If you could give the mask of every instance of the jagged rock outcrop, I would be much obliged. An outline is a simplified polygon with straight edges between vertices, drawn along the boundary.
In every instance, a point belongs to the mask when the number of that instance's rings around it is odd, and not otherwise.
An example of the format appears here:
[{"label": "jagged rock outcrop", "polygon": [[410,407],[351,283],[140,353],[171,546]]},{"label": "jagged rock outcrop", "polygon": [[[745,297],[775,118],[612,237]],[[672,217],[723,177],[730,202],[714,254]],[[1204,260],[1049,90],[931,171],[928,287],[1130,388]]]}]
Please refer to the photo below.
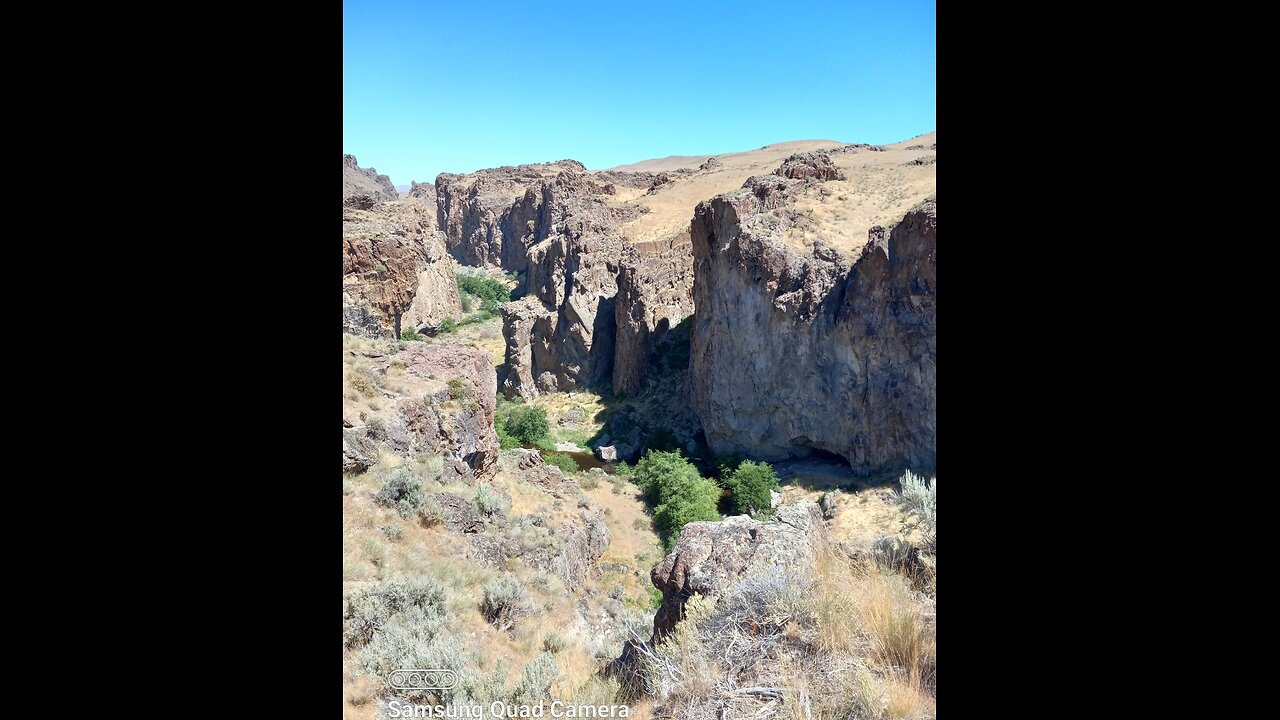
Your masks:
[{"label": "jagged rock outcrop", "polygon": [[[574,160],[555,163],[500,168],[467,175],[441,174],[436,185],[438,220],[452,256],[463,264],[496,266],[521,275],[522,302],[509,304],[503,312],[508,358],[498,373],[504,395],[531,398],[540,393],[612,384],[615,391],[635,392],[654,345],[670,326],[691,313],[692,269],[687,237],[630,245],[615,229],[645,212],[635,205],[608,203],[621,188],[649,189],[662,178],[649,173],[608,172],[591,173]],[[615,300],[621,283],[625,287],[626,303],[619,308]],[[620,320],[626,324],[622,337],[614,334]],[[621,357],[622,370],[615,370],[615,358]]]},{"label": "jagged rock outcrop", "polygon": [[507,166],[466,175],[443,173],[438,176],[435,184],[438,224],[445,234],[447,247],[452,256],[463,265],[500,267],[508,271],[524,272],[527,246],[537,241],[538,203],[528,193],[539,188],[543,180],[564,172],[585,173],[585,167],[578,161],[564,160],[559,162],[511,167]]},{"label": "jagged rock outcrop", "polygon": [[512,477],[536,487],[557,499],[567,499],[576,501],[583,496],[580,486],[573,480],[565,476],[557,467],[546,464],[537,450],[523,449],[502,450],[501,457],[501,467]]},{"label": "jagged rock outcrop", "polygon": [[363,432],[344,426],[343,435],[343,474],[365,472],[377,462],[377,447]]},{"label": "jagged rock outcrop", "polygon": [[473,502],[454,494],[448,493],[434,493],[427,496],[429,500],[438,504],[442,511],[444,527],[449,531],[467,534],[480,533],[484,528],[484,519],[477,510]]},{"label": "jagged rock outcrop", "polygon": [[871,228],[868,241],[852,262],[832,247],[817,241],[804,251],[787,242],[788,206],[801,181],[774,176],[749,180],[744,189],[699,204],[693,222],[695,316],[691,353],[692,401],[713,452],[742,452],[764,461],[804,456],[815,450],[838,454],[861,472],[935,466],[936,324],[936,210],[931,196],[890,229]]},{"label": "jagged rock outcrop", "polygon": [[728,597],[744,589],[742,584],[782,579],[787,585],[803,587],[812,577],[817,556],[824,546],[826,535],[821,512],[814,502],[801,502],[780,507],[773,518],[766,522],[756,521],[745,515],[728,518],[719,522],[693,522],[684,527],[674,548],[651,572],[652,583],[663,593],[663,601],[654,620],[654,642],[658,641],[673,629],[684,616],[685,603],[694,595]]},{"label": "jagged rock outcrop", "polygon": [[612,386],[614,392],[621,395],[633,395],[639,392],[650,367],[653,350],[678,323],[693,312],[692,295],[693,271],[690,240],[687,233],[673,239],[637,248],[637,260],[623,265],[618,275],[615,305],[616,342],[613,361]]},{"label": "jagged rock outcrop", "polygon": [[798,153],[791,156],[780,166],[772,174],[791,179],[800,179],[811,178],[819,180],[844,180],[844,175],[834,163],[828,153],[819,151]]},{"label": "jagged rock outcrop", "polygon": [[398,336],[400,329],[433,326],[446,317],[455,317],[461,314],[453,261],[446,253],[442,235],[435,227],[434,208],[416,200],[375,205],[371,210],[343,208],[343,332],[373,338]]},{"label": "jagged rock outcrop", "polygon": [[[423,453],[442,456],[445,460],[445,473],[456,473],[458,479],[469,484],[492,477],[497,469],[499,444],[493,424],[496,401],[496,386],[492,363],[488,354],[478,349],[412,342],[400,353],[375,358],[376,371],[386,374],[392,363],[403,364],[402,375],[430,390],[420,395],[404,397],[387,392],[392,413],[366,428],[369,438],[400,457],[414,457]],[[462,383],[451,388],[448,383],[456,378]],[[454,390],[461,388],[461,395],[454,398]]]},{"label": "jagged rock outcrop", "polygon": [[359,167],[355,155],[343,154],[343,204],[368,210],[378,202],[386,200],[397,200],[399,195],[388,176],[378,174],[374,168],[363,169]]}]

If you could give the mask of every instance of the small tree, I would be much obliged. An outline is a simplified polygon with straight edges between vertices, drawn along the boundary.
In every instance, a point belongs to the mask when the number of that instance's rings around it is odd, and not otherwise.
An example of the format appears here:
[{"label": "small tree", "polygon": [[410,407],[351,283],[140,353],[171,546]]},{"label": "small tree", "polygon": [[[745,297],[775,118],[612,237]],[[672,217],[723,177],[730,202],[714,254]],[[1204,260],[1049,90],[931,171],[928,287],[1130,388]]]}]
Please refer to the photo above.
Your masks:
[{"label": "small tree", "polygon": [[767,516],[771,514],[771,492],[779,489],[779,481],[770,464],[747,461],[741,463],[726,476],[725,485],[732,495],[735,506],[738,512],[754,516],[761,515]]},{"label": "small tree", "polygon": [[525,445],[537,445],[549,438],[550,428],[549,421],[545,410],[537,407],[521,405],[510,407],[503,421],[503,428],[506,434]]},{"label": "small tree", "polygon": [[682,528],[691,521],[720,521],[717,505],[722,489],[712,480],[701,476],[698,471],[679,451],[667,452],[649,450],[635,467],[635,481],[655,506],[654,515],[655,527],[664,538],[668,550],[674,545]]}]

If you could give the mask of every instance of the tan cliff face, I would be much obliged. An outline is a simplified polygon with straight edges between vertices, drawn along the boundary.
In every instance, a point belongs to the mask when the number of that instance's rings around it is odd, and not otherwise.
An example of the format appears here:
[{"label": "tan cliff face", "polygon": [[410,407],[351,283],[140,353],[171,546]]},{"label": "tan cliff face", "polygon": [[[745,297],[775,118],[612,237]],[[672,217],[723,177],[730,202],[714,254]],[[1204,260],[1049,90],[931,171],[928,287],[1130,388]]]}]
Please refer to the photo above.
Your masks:
[{"label": "tan cliff face", "polygon": [[[840,455],[860,472],[935,466],[936,358],[936,214],[934,198],[912,199],[915,188],[933,189],[929,177],[902,177],[908,172],[932,172],[932,164],[897,170],[899,158],[876,157],[852,174],[838,153],[832,158],[800,159],[783,165],[781,174],[751,178],[744,189],[699,204],[692,225],[695,312],[690,362],[693,403],[713,452],[740,452],[766,461],[805,456],[816,450]],[[872,226],[864,240],[856,236],[866,218],[915,201],[891,230]],[[884,184],[880,192],[854,196],[849,184],[872,184],[887,173],[898,181]],[[881,156],[889,154],[861,148],[851,152]]]},{"label": "tan cliff face", "polygon": [[453,261],[446,252],[442,236],[435,228],[434,208],[416,200],[374,203],[369,209],[343,208],[343,330],[369,339],[392,337],[397,333],[397,317],[401,329],[433,326],[446,317],[455,317],[461,314]]}]

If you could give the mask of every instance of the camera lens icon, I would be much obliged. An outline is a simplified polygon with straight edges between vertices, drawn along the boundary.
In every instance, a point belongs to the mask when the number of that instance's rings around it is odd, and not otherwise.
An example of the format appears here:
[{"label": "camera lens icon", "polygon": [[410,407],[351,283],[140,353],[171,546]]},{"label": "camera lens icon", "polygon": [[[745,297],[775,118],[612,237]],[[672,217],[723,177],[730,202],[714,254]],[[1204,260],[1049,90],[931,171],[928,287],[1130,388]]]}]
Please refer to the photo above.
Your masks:
[{"label": "camera lens icon", "polygon": [[457,674],[451,670],[441,669],[398,669],[389,674],[388,681],[392,688],[403,690],[437,690],[450,689],[456,686],[458,681]]}]

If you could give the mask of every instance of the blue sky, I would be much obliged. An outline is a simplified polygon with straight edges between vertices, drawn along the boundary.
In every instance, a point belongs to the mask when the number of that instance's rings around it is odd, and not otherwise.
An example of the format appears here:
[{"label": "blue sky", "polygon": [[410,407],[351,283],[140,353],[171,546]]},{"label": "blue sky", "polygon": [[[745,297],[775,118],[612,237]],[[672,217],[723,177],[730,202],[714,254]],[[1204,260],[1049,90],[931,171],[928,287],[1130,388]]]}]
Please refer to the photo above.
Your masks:
[{"label": "blue sky", "polygon": [[779,141],[822,138],[848,142],[889,143],[936,129],[935,1],[828,2],[739,0],[735,2],[490,2],[384,1],[345,0],[343,11],[343,149],[399,184],[433,181],[438,172],[470,172],[481,168],[574,158],[595,169],[657,157],[743,151]]}]

